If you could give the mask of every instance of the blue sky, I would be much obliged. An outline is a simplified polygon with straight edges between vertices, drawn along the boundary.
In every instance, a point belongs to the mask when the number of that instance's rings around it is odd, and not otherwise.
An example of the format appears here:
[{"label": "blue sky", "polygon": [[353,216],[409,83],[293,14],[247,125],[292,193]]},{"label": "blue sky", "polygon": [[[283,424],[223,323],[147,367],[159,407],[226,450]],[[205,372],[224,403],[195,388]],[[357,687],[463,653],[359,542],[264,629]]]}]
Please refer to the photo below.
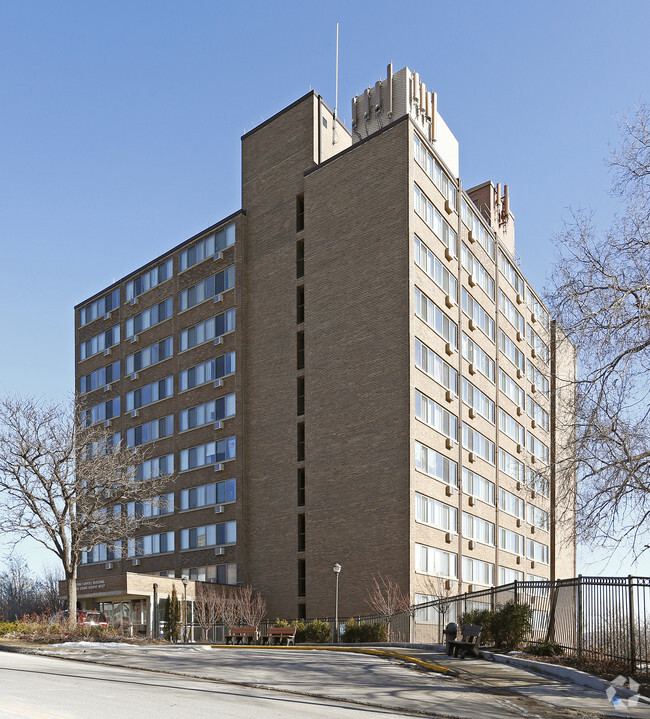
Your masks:
[{"label": "blue sky", "polygon": [[[339,115],[349,123],[350,98],[384,75],[390,59],[397,70],[407,64],[438,94],[440,112],[460,142],[462,179],[466,188],[488,179],[509,184],[522,269],[538,288],[544,285],[553,261],[552,237],[571,207],[592,207],[603,226],[608,223],[614,206],[607,193],[610,178],[603,159],[617,139],[617,117],[650,97],[648,35],[650,8],[648,1],[486,2],[367,3],[241,2],[146,0],[77,1],[7,0],[0,4],[0,101],[0,233],[5,267],[0,285],[2,347],[0,355],[0,391],[64,399],[73,389],[73,306],[128,272],[240,207],[240,136],[312,88],[334,105],[335,25],[340,22]],[[608,564],[607,573],[650,573],[650,560],[634,568],[627,559]],[[603,570],[602,562],[588,566],[586,554],[580,566],[585,574]]]}]

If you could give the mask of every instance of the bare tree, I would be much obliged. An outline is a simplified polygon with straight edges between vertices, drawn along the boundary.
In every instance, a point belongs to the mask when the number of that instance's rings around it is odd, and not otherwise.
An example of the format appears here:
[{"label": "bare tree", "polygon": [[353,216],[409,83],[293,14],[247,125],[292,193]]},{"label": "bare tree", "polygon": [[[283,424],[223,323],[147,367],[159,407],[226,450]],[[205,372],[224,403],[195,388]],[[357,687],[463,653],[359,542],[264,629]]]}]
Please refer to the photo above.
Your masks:
[{"label": "bare tree", "polygon": [[[16,534],[18,540],[32,538],[54,553],[60,560],[67,585],[69,608],[76,608],[76,576],[83,552],[102,545],[115,560],[120,558],[124,543],[135,535],[143,526],[157,522],[156,512],[126,511],[132,501],[135,507],[153,506],[172,477],[168,476],[139,481],[138,468],[146,457],[140,449],[130,449],[102,423],[94,421],[90,410],[26,398],[11,397],[0,400],[0,530]],[[76,620],[76,612],[70,611],[70,621]]]},{"label": "bare tree", "polygon": [[253,589],[250,585],[237,588],[236,593],[237,600],[239,604],[241,620],[245,626],[257,627],[266,614],[266,604],[261,594]]},{"label": "bare tree", "polygon": [[567,457],[574,455],[579,481],[578,526],[583,538],[602,544],[628,540],[638,555],[649,547],[650,484],[650,108],[641,105],[630,118],[621,123],[622,138],[619,148],[612,153],[609,163],[614,175],[612,193],[619,198],[620,210],[609,231],[601,233],[595,228],[592,215],[577,211],[556,239],[559,251],[548,298],[569,340],[577,347],[580,371],[577,383],[577,418],[572,432],[573,446]]},{"label": "bare tree", "polygon": [[409,597],[400,586],[390,578],[386,578],[380,575],[373,575],[373,581],[367,592],[366,602],[371,611],[384,619],[387,625],[387,633],[389,641],[391,634],[391,624],[395,616],[409,609],[410,605]]},{"label": "bare tree", "polygon": [[238,626],[241,620],[241,605],[240,605],[236,590],[228,595],[225,592],[225,588],[222,588],[222,592],[223,602],[221,606],[221,618],[225,626],[229,629],[233,627]]},{"label": "bare tree", "polygon": [[437,602],[435,608],[439,616],[439,621],[440,641],[442,642],[443,636],[442,632],[447,623],[447,619],[457,598],[457,587],[453,580],[448,580],[444,578],[430,575],[427,575],[421,579],[421,587],[424,593],[428,595],[436,598]]},{"label": "bare tree", "polygon": [[9,620],[19,619],[24,615],[41,610],[41,599],[37,581],[29,569],[27,562],[22,556],[15,555],[8,558],[5,569],[0,575],[0,615]]},{"label": "bare tree", "polygon": [[206,642],[211,628],[222,620],[224,605],[224,592],[222,587],[218,588],[213,584],[197,581],[195,584],[194,615],[196,619],[203,631]]},{"label": "bare tree", "polygon": [[44,611],[52,613],[63,609],[63,603],[59,595],[59,583],[63,578],[61,575],[61,570],[51,565],[44,568],[39,583],[41,600]]}]

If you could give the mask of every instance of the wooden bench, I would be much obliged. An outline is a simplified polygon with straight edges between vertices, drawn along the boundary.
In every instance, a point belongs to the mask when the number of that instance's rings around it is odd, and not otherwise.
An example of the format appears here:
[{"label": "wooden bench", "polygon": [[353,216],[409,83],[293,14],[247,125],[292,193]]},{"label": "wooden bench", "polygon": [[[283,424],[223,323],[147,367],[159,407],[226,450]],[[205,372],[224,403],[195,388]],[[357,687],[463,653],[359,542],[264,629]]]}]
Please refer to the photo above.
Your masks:
[{"label": "wooden bench", "polygon": [[478,658],[480,657],[479,651],[482,626],[478,625],[464,625],[462,628],[461,640],[453,640],[448,642],[448,654],[458,657],[463,660],[467,653]]},{"label": "wooden bench", "polygon": [[296,626],[292,626],[288,627],[271,627],[267,629],[267,633],[262,636],[262,644],[267,644],[271,645],[276,644],[282,644],[285,640],[287,646],[295,644]]},{"label": "wooden bench", "polygon": [[251,644],[256,642],[258,637],[257,627],[230,627],[230,633],[225,636],[226,644]]}]

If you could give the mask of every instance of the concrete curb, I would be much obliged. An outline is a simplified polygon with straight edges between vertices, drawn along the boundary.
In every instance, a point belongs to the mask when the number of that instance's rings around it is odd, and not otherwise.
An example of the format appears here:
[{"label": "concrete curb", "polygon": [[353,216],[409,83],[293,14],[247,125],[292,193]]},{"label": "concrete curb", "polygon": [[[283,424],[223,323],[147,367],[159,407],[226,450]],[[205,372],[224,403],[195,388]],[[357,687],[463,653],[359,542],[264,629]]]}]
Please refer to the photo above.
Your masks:
[{"label": "concrete curb", "polygon": [[[487,660],[505,664],[563,681],[580,685],[604,693],[611,686],[610,682],[574,668],[521,658],[513,655],[506,655],[483,650],[479,653]],[[636,694],[629,689],[616,687],[617,696],[628,699]],[[639,696],[639,702],[650,704],[650,698]]]},{"label": "concrete curb", "polygon": [[459,672],[453,669],[421,660],[398,652],[393,652],[384,650],[347,645],[340,646],[322,645],[302,645],[298,646],[274,645],[229,645],[210,645],[210,648],[217,649],[275,649],[301,651],[327,651],[356,653],[400,659],[406,662],[415,664],[429,670],[455,677],[459,676]]}]

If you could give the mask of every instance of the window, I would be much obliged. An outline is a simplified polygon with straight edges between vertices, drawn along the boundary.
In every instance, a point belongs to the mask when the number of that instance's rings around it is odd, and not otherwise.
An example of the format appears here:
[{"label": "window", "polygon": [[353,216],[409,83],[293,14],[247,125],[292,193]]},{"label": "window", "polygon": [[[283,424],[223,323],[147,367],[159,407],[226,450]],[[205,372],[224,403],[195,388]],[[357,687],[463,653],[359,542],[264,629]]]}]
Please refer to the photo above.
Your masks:
[{"label": "window", "polygon": [[83,327],[90,322],[100,317],[104,317],[110,314],[112,310],[119,308],[120,302],[120,291],[118,287],[116,289],[79,310],[79,327]]},{"label": "window", "polygon": [[305,514],[297,514],[297,520],[298,528],[297,526],[298,536],[298,551],[305,551],[306,543]]},{"label": "window", "polygon": [[180,391],[185,391],[213,381],[218,380],[235,373],[236,369],[236,365],[235,352],[233,351],[218,357],[196,365],[186,370],[181,371],[179,375]]},{"label": "window", "polygon": [[173,313],[173,299],[170,297],[161,302],[127,319],[125,324],[126,328],[126,338],[129,338],[170,318]]},{"label": "window", "polygon": [[237,584],[237,565],[233,563],[231,564],[223,564],[182,569],[182,576],[186,576],[192,581],[200,581],[221,584]]},{"label": "window", "polygon": [[538,493],[548,498],[548,479],[538,472],[529,467],[527,470],[526,484],[529,489]]},{"label": "window", "polygon": [[126,374],[132,374],[160,362],[173,356],[173,338],[168,337],[126,357]]},{"label": "window", "polygon": [[495,445],[486,437],[465,423],[463,423],[463,447],[493,465],[495,461]]},{"label": "window", "polygon": [[180,411],[179,417],[180,431],[190,430],[213,422],[217,422],[235,416],[236,410],[236,396],[234,392],[223,397]]},{"label": "window", "polygon": [[549,414],[536,402],[529,396],[527,396],[527,415],[545,430],[549,432]]},{"label": "window", "polygon": [[495,338],[495,325],[494,320],[476,300],[463,287],[462,292],[462,307],[463,311],[484,334],[494,342]]},{"label": "window", "polygon": [[180,271],[183,271],[196,264],[210,257],[215,256],[215,259],[219,259],[221,251],[235,244],[235,223],[231,223],[218,231],[200,240],[180,253],[179,260]]},{"label": "window", "polygon": [[506,513],[511,515],[521,520],[525,520],[525,504],[524,500],[502,488],[499,488],[499,509]]},{"label": "window", "polygon": [[498,569],[499,585],[512,583],[515,581],[524,581],[524,572],[505,567],[499,566]]},{"label": "window", "polygon": [[298,559],[298,596],[302,597],[306,596],[306,564],[304,559]]},{"label": "window", "polygon": [[448,578],[457,579],[457,555],[453,553],[448,552],[425,545],[415,543],[415,572]]},{"label": "window", "polygon": [[305,414],[305,378],[300,376],[297,380],[297,415],[301,416]]},{"label": "window", "polygon": [[296,199],[296,231],[299,232],[304,230],[304,216],[305,212],[304,195],[298,195]]},{"label": "window", "polygon": [[173,276],[173,259],[169,258],[160,264],[135,279],[128,282],[126,286],[126,300],[131,301],[153,288],[159,285]]},{"label": "window", "polygon": [[151,383],[132,391],[126,393],[126,411],[133,411],[145,406],[170,397],[173,395],[173,374],[163,379]]},{"label": "window", "polygon": [[549,464],[549,447],[531,433],[527,432],[528,448],[532,455],[546,464]]},{"label": "window", "polygon": [[304,275],[304,240],[301,240],[296,243],[296,277],[301,279]]},{"label": "window", "polygon": [[419,391],[415,389],[415,414],[416,418],[446,436],[457,442],[457,420],[455,416]]},{"label": "window", "polygon": [[417,470],[431,477],[453,486],[457,486],[457,464],[453,461],[427,446],[415,440],[415,466]]},{"label": "window", "polygon": [[462,355],[468,362],[472,363],[477,370],[493,383],[495,379],[495,363],[484,350],[472,340],[471,340],[467,334],[462,333]]},{"label": "window", "polygon": [[500,527],[499,530],[499,548],[504,551],[520,556],[524,555],[524,536],[507,529]]},{"label": "window", "polygon": [[457,371],[450,365],[426,345],[415,337],[415,363],[417,368],[424,372],[441,385],[456,395],[457,393]]},{"label": "window", "polygon": [[216,441],[186,449],[181,450],[180,455],[180,470],[184,471],[204,466],[206,466],[235,459],[236,453],[236,437],[232,436],[222,440]]},{"label": "window", "polygon": [[525,331],[525,324],[524,317],[519,313],[514,304],[510,301],[502,290],[499,290],[499,310],[506,318],[515,329],[523,335]]},{"label": "window", "polygon": [[446,269],[442,263],[426,245],[414,234],[414,261],[444,292],[456,301],[458,297],[457,288],[457,279]]},{"label": "window", "polygon": [[453,507],[416,492],[415,495],[415,515],[416,521],[440,529],[450,532],[457,532],[457,510]]},{"label": "window", "polygon": [[474,583],[489,586],[494,585],[494,565],[490,563],[467,557],[463,557],[462,561],[463,575],[463,581],[469,583]]},{"label": "window", "polygon": [[506,474],[516,480],[522,482],[524,481],[524,464],[501,448],[499,450],[499,469]]},{"label": "window", "polygon": [[305,293],[304,286],[301,285],[296,288],[296,297],[297,319],[297,324],[300,324],[304,322],[305,298]]},{"label": "window", "polygon": [[305,461],[305,426],[304,422],[300,422],[297,426],[297,461]]},{"label": "window", "polygon": [[548,531],[548,513],[545,511],[529,503],[527,506],[527,522],[533,526]]},{"label": "window", "polygon": [[155,497],[150,500],[127,503],[127,512],[130,519],[135,519],[148,518],[154,516],[159,516],[174,513],[174,493],[170,492],[160,496]]},{"label": "window", "polygon": [[116,561],[122,559],[122,544],[121,540],[117,540],[109,545],[105,544],[101,544],[95,545],[92,549],[82,552],[82,564],[87,564],[110,561]]},{"label": "window", "polygon": [[527,305],[531,312],[544,328],[548,331],[549,329],[549,316],[544,307],[534,294],[529,290],[527,293]]},{"label": "window", "polygon": [[137,446],[164,438],[172,435],[174,426],[173,417],[173,413],[168,416],[146,423],[134,428],[127,429],[127,447],[132,447]]},{"label": "window", "polygon": [[465,244],[461,244],[461,262],[463,267],[471,277],[471,281],[481,287],[486,294],[494,301],[495,291],[494,279],[480,262],[476,258],[466,246]]},{"label": "window", "polygon": [[139,537],[128,541],[128,557],[138,557],[166,553],[174,551],[174,532],[171,531],[162,533]]},{"label": "window", "polygon": [[181,312],[189,309],[213,297],[217,301],[223,293],[235,287],[235,265],[231,265],[223,270],[180,292],[179,297],[179,306]]},{"label": "window", "polygon": [[181,511],[188,510],[220,504],[230,503],[236,501],[236,478],[221,481],[181,490],[180,495]]},{"label": "window", "polygon": [[181,550],[188,550],[236,543],[236,521],[227,522],[202,526],[181,530]]},{"label": "window", "polygon": [[453,210],[456,206],[456,189],[452,181],[444,171],[441,165],[428,150],[417,134],[414,134],[414,158],[434,183],[443,196],[448,202]]},{"label": "window", "polygon": [[528,559],[546,564],[548,563],[548,546],[528,538],[526,541],[526,555]]},{"label": "window", "polygon": [[495,542],[495,524],[479,517],[463,512],[462,515],[463,538],[470,539],[486,545],[494,546]]},{"label": "window", "polygon": [[415,315],[428,325],[440,336],[454,348],[458,350],[458,329],[456,324],[436,305],[423,293],[416,286],[415,291]]},{"label": "window", "polygon": [[523,373],[525,365],[525,358],[523,353],[517,347],[513,341],[500,329],[499,332],[499,348],[504,355],[512,362],[515,367]]},{"label": "window", "polygon": [[549,351],[548,347],[537,333],[533,329],[531,325],[527,325],[527,341],[531,348],[534,350],[536,355],[540,357],[542,361],[548,364],[549,360]]},{"label": "window", "polygon": [[535,389],[539,390],[544,396],[549,397],[549,380],[529,359],[527,362],[527,378],[535,387]]},{"label": "window", "polygon": [[219,338],[226,333],[234,331],[235,327],[235,309],[233,308],[216,316],[199,323],[180,333],[180,351],[182,352],[200,345],[206,342]]},{"label": "window", "polygon": [[495,505],[495,484],[483,477],[463,467],[462,473],[463,481],[463,490],[473,497],[491,505]]},{"label": "window", "polygon": [[120,326],[118,324],[103,332],[79,344],[79,359],[82,361],[103,351],[106,354],[108,354],[108,350],[120,342]]},{"label": "window", "polygon": [[452,255],[456,255],[457,234],[445,220],[422,190],[415,183],[414,188],[414,207],[415,211],[423,220],[449,250]]},{"label": "window", "polygon": [[499,247],[498,256],[498,266],[501,273],[513,288],[521,297],[523,301],[525,294],[525,286],[523,280],[513,265],[506,256],[503,251]]},{"label": "window", "polygon": [[98,422],[106,421],[114,418],[120,415],[120,397],[115,398],[107,401],[81,412],[81,423],[85,426],[89,426]]},{"label": "window", "polygon": [[525,391],[500,368],[499,371],[499,389],[514,403],[519,407],[524,408]]},{"label": "window", "polygon": [[297,473],[297,506],[305,506],[305,468],[298,468]]},{"label": "window", "polygon": [[174,454],[168,454],[163,456],[158,457],[147,460],[136,466],[135,471],[135,479],[138,481],[144,481],[170,475],[174,472]]},{"label": "window", "polygon": [[[440,624],[444,622],[456,622],[457,618],[456,604],[454,602],[443,615],[440,613],[437,605],[423,607],[415,610],[414,617],[417,624]],[[441,598],[437,596],[421,594],[415,593],[414,600],[415,605],[427,604]]]},{"label": "window", "polygon": [[483,248],[492,259],[494,258],[494,240],[492,236],[491,231],[487,230],[479,218],[478,214],[472,209],[473,205],[472,200],[468,201],[463,197],[461,201],[461,212],[462,220],[471,232],[474,239],[476,239]]},{"label": "window", "polygon": [[118,360],[87,375],[80,377],[80,393],[84,394],[117,381],[120,377],[120,362]]},{"label": "window", "polygon": [[297,369],[304,369],[305,365],[305,349],[304,332],[297,332],[297,350],[296,363]]},{"label": "window", "polygon": [[499,429],[515,442],[523,447],[525,446],[525,428],[499,407]]},{"label": "window", "polygon": [[495,403],[486,395],[466,379],[462,378],[462,391],[463,401],[478,413],[494,425]]}]

